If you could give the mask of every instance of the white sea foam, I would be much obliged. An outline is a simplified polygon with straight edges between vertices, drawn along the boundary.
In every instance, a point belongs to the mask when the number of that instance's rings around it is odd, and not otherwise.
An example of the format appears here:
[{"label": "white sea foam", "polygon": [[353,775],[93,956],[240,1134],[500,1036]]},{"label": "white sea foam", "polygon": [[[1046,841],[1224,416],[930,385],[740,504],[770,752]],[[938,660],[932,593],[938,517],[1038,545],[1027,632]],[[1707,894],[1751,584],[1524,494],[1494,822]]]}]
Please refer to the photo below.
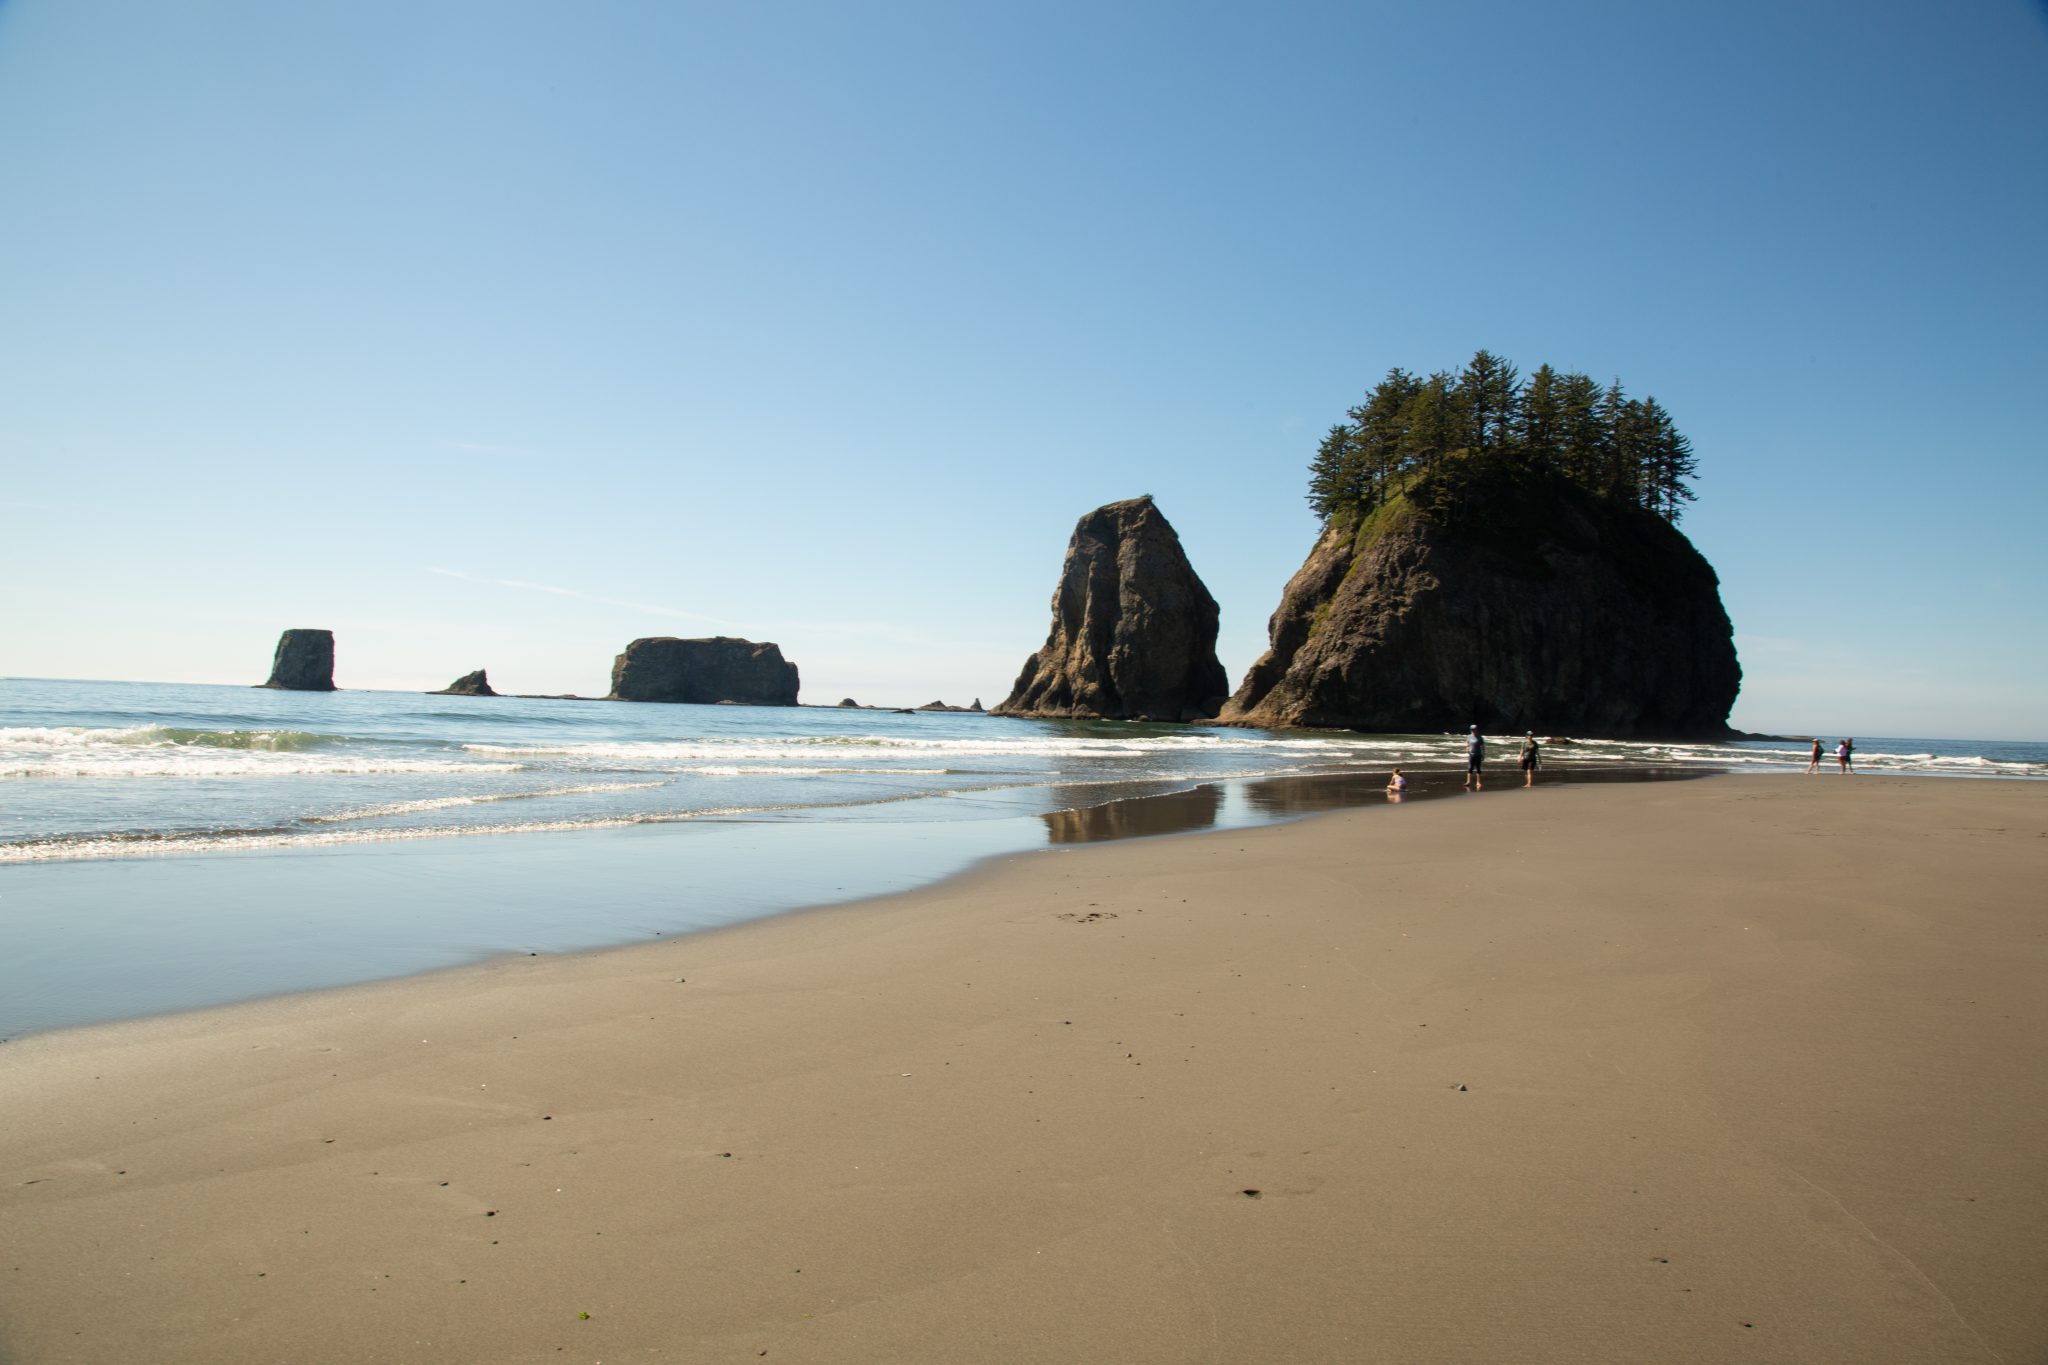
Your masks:
[{"label": "white sea foam", "polygon": [[95,778],[341,776],[374,775],[444,775],[518,771],[520,764],[450,755],[444,758],[407,756],[394,744],[300,730],[183,728],[155,724],[123,727],[0,727],[0,778]]},{"label": "white sea foam", "polygon": [[[2018,761],[1997,760],[1979,756],[1929,757],[1918,761],[1924,766],[1946,772],[2007,776],[2025,776],[2036,777],[2048,775],[2048,765]],[[1857,762],[1865,762],[1865,755],[1857,755]]]},{"label": "white sea foam", "polygon": [[[943,714],[891,721],[868,714],[686,707],[571,707],[513,698],[485,707],[450,708],[398,694],[348,693],[319,697],[119,684],[57,684],[0,691],[0,780],[0,800],[1,862],[333,844],[713,818],[878,819],[907,812],[893,803],[958,795],[932,814],[943,820],[1088,802],[1232,779],[1462,768],[1463,733],[1401,735],[1046,723]],[[1583,741],[1544,744],[1545,768],[1595,772],[1629,766],[1797,773],[1806,765],[1806,743]],[[1958,777],[2048,777],[2048,764],[2000,760],[2037,757],[2039,746],[1976,747],[1924,739],[1872,740],[1856,760],[1860,771]],[[1511,768],[1520,736],[1488,735],[1491,764]]]},{"label": "white sea foam", "polygon": [[292,751],[354,742],[345,737],[286,729],[225,730],[177,727],[154,724],[124,727],[0,727],[0,749],[23,748],[27,749],[122,747],[192,747],[235,750]]},{"label": "white sea foam", "polygon": [[138,750],[126,752],[88,753],[21,758],[0,755],[0,778],[199,778],[388,775],[459,775],[519,772],[524,765],[508,762],[453,761],[295,752],[272,754],[249,751],[214,751],[198,754]]},{"label": "white sea foam", "polygon": [[[391,827],[359,830],[289,831],[247,831],[158,835],[145,838],[89,837],[0,844],[0,865],[14,864],[320,847],[423,840],[482,834],[540,833],[625,826],[646,821],[623,817],[492,824],[472,827],[450,826]],[[702,818],[715,812],[696,812],[691,815]]]},{"label": "white sea foam", "polygon": [[[860,749],[881,753],[936,754],[988,757],[1128,757],[1150,753],[1167,754],[1249,752],[1333,752],[1363,746],[1337,739],[1277,740],[1249,737],[1192,735],[1132,737],[1029,737],[1013,739],[917,739],[865,736],[796,736],[763,742],[760,738],[606,742],[536,745],[471,743],[461,746],[468,752],[507,758],[611,759],[638,762],[702,759],[735,761],[789,759],[824,750]],[[1405,746],[1387,743],[1385,751],[1400,752]]]},{"label": "white sea foam", "polygon": [[814,803],[776,803],[471,825],[390,826],[365,828],[178,831],[60,837],[0,842],[0,865],[325,847],[431,840],[478,835],[550,833],[781,815],[795,812],[877,806],[969,792],[939,790]]},{"label": "white sea foam", "polygon": [[744,776],[788,776],[805,777],[828,776],[942,776],[964,771],[947,768],[813,766],[751,764],[698,764],[668,769],[679,775],[691,775],[725,777]]},{"label": "white sea foam", "polygon": [[432,798],[368,806],[304,817],[308,824],[333,824],[493,804],[503,802],[613,793],[631,790],[659,788],[671,785],[667,780],[590,784],[523,791]]}]

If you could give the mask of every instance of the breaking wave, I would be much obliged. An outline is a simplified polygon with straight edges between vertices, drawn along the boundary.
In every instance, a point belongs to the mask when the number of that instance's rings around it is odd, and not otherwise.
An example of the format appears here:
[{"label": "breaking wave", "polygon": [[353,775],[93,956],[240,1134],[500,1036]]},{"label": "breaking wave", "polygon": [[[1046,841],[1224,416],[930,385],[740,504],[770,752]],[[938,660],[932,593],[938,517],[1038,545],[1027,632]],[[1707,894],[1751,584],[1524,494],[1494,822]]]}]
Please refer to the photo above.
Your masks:
[{"label": "breaking wave", "polygon": [[[719,817],[797,819],[816,811],[836,820],[973,818],[1095,802],[1116,791],[1171,790],[1227,779],[1463,767],[1463,735],[1277,731],[1104,722],[1030,721],[968,713],[894,713],[816,708],[572,705],[545,699],[501,698],[473,706],[397,693],[286,694],[241,688],[0,680],[0,863],[439,838],[457,834],[565,830]],[[1544,766],[1554,769],[1642,766],[1794,773],[1806,767],[1806,741],[1644,742],[1558,738],[1545,740]],[[1963,778],[2048,778],[2048,746],[1873,737],[1860,743],[1858,771]],[[1511,767],[1520,738],[1490,735],[1489,760]],[[952,800],[920,809],[899,804],[937,796]]]}]

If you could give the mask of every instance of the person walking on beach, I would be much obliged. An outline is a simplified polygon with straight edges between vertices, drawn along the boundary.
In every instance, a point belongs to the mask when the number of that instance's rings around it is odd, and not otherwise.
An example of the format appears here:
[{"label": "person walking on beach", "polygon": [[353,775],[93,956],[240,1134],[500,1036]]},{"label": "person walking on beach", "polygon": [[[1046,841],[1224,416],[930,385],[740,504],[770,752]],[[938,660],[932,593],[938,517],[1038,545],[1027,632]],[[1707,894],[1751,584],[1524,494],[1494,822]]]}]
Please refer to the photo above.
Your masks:
[{"label": "person walking on beach", "polygon": [[1485,748],[1485,742],[1478,725],[1474,724],[1470,728],[1468,739],[1467,771],[1464,785],[1469,789],[1479,789],[1483,787],[1483,767]]},{"label": "person walking on beach", "polygon": [[1525,786],[1533,786],[1533,779],[1540,766],[1540,747],[1531,730],[1526,736],[1520,751],[1518,763],[1525,776]]},{"label": "person walking on beach", "polygon": [[1836,753],[1841,773],[1847,775],[1853,775],[1852,759],[1853,755],[1853,738],[1844,738],[1837,746]]},{"label": "person walking on beach", "polygon": [[1809,766],[1806,771],[1809,775],[1817,774],[1823,757],[1823,744],[1819,738],[1815,737],[1812,742]]}]

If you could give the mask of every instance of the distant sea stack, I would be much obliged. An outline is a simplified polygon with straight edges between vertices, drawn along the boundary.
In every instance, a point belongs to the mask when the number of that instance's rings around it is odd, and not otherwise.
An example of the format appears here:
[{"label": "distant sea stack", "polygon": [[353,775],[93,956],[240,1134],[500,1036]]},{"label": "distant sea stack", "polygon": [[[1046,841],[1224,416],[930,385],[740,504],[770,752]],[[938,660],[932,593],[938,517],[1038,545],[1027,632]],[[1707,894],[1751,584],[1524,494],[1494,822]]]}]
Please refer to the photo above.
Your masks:
[{"label": "distant sea stack", "polygon": [[778,645],[727,637],[700,638],[651,637],[634,640],[613,663],[611,698],[617,700],[714,704],[733,703],[774,706],[796,706],[799,687],[798,666],[784,659]]},{"label": "distant sea stack", "polygon": [[1082,517],[1071,538],[1052,604],[1052,624],[1045,644],[1027,659],[1011,693],[991,714],[1011,716],[1189,721],[1214,716],[1228,693],[1227,678],[1214,650],[1219,620],[1216,603],[1193,570],[1172,527],[1148,496],[1106,505]]},{"label": "distant sea stack", "polygon": [[273,689],[309,691],[333,691],[334,639],[332,631],[323,629],[287,629],[281,636],[277,645],[269,679],[261,686]]},{"label": "distant sea stack", "polygon": [[490,685],[487,678],[487,670],[480,669],[464,675],[453,682],[449,686],[427,695],[451,695],[493,697],[499,696]]},{"label": "distant sea stack", "polygon": [[1384,732],[1524,731],[1615,737],[1722,737],[1742,678],[1714,571],[1680,531],[1654,512],[1590,495],[1562,478],[1522,472],[1467,486],[1451,524],[1399,492],[1364,515],[1334,515],[1269,622],[1270,650],[1254,664],[1221,715],[1225,722],[1274,727],[1332,727]]}]

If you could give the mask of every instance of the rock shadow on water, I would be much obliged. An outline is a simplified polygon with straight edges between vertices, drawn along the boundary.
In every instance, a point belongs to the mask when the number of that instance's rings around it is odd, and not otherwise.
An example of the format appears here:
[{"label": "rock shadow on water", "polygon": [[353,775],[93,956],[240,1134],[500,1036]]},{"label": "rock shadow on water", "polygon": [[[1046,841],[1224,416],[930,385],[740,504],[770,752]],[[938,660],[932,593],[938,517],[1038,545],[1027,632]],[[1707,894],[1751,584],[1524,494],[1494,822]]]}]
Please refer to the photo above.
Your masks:
[{"label": "rock shadow on water", "polygon": [[[1040,813],[1050,845],[1066,845],[1194,832],[1218,827],[1270,823],[1343,809],[1541,790],[1555,786],[1688,780],[1711,775],[1719,769],[1652,767],[1546,770],[1533,787],[1525,787],[1522,775],[1503,764],[1483,789],[1465,788],[1462,772],[1440,769],[1407,769],[1408,787],[1399,795],[1387,791],[1387,770],[1290,776],[1211,783],[1183,791],[1138,796]],[[1083,789],[1067,792],[1054,788],[1053,798],[1083,798]]]},{"label": "rock shadow on water", "polygon": [[1205,784],[1185,791],[1112,801],[1108,803],[1043,812],[1040,817],[1046,826],[1048,842],[1057,846],[1197,831],[1215,826],[1224,805],[1224,790],[1216,784]]}]

